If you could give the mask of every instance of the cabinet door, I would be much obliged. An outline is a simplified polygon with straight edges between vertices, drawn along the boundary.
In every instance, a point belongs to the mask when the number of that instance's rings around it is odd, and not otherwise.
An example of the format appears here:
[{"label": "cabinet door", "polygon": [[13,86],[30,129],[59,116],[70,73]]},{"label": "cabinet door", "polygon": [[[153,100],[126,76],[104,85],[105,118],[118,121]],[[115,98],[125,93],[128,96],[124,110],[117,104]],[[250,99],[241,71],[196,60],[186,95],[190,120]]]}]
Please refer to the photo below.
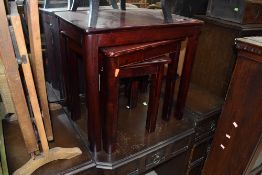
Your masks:
[{"label": "cabinet door", "polygon": [[244,173],[248,165],[253,153],[256,148],[262,133],[262,75],[262,57],[242,51],[240,52],[230,85],[225,104],[218,125],[212,145],[210,154],[205,164],[203,173],[206,175],[220,175],[225,174],[232,175]]}]

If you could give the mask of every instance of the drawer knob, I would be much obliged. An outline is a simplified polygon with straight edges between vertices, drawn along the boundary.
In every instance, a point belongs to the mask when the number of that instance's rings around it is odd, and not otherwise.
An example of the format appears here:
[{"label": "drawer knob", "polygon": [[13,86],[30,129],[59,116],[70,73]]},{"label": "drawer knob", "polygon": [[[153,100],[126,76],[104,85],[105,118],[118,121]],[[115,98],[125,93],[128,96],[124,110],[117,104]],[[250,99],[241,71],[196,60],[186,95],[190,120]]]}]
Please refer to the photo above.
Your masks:
[{"label": "drawer knob", "polygon": [[161,158],[157,153],[154,157],[153,162],[154,164],[158,164],[161,160]]},{"label": "drawer knob", "polygon": [[214,130],[216,126],[215,121],[212,121],[210,125],[210,129],[213,130]]}]

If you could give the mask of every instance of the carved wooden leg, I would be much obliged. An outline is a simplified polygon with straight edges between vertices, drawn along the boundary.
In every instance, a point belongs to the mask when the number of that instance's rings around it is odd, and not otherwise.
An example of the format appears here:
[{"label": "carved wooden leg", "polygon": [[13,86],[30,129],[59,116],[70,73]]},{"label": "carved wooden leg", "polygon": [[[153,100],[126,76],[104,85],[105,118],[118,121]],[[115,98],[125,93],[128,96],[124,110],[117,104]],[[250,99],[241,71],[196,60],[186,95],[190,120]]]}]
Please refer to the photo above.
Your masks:
[{"label": "carved wooden leg", "polygon": [[105,66],[105,75],[106,77],[105,81],[107,96],[106,95],[105,114],[104,123],[105,125],[103,133],[104,135],[103,142],[104,140],[104,148],[107,153],[111,153],[116,149],[117,133],[117,128],[118,108],[118,98],[119,84],[119,80],[118,75],[119,69],[116,69],[116,64],[112,61],[108,61]]},{"label": "carved wooden leg", "polygon": [[185,105],[187,95],[189,87],[190,79],[192,68],[193,63],[197,46],[198,39],[198,35],[194,35],[196,36],[189,37],[188,39],[185,57],[183,65],[183,68],[180,83],[179,89],[176,106],[175,111],[175,117],[178,119],[182,119]]},{"label": "carved wooden leg", "polygon": [[161,88],[163,76],[164,65],[163,64],[158,66],[158,70],[157,73],[152,75],[152,82],[150,88],[149,101],[147,114],[146,129],[149,133],[155,131],[156,123],[158,112],[159,102],[160,98]]},{"label": "carved wooden leg", "polygon": [[166,78],[166,82],[165,93],[162,112],[162,119],[166,120],[166,121],[170,119],[170,116],[172,111],[173,103],[174,91],[175,87],[177,70],[179,57],[180,49],[180,42],[177,46],[177,52],[169,54],[172,61],[168,66],[167,74]]}]

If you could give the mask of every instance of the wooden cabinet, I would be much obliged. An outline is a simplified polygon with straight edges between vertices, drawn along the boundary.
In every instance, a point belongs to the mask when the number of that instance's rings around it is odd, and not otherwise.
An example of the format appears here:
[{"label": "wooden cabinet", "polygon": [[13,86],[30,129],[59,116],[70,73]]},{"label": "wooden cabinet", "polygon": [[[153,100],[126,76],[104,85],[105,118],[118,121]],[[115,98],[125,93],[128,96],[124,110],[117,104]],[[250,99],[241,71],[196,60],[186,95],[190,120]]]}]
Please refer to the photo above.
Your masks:
[{"label": "wooden cabinet", "polygon": [[236,59],[236,51],[234,45],[234,39],[239,37],[254,36],[262,36],[262,24],[244,25],[239,24],[205,16],[198,16],[196,17],[206,22],[202,29],[202,32],[200,36],[194,64],[193,68],[191,81],[195,84],[216,95],[220,97],[224,98],[226,94],[231,76],[235,65]]},{"label": "wooden cabinet", "polygon": [[[262,97],[262,50],[262,37],[248,37],[246,38],[236,40],[236,46],[238,50],[238,57],[227,95],[225,104],[220,118],[211,149],[210,154],[204,167],[203,174],[205,175],[238,174],[249,174],[250,169],[255,165],[253,158],[259,160],[258,157],[261,151],[261,146],[262,126],[262,122],[261,118],[262,114],[262,105],[261,101]],[[260,163],[255,163],[259,166],[262,163],[260,158]]]}]

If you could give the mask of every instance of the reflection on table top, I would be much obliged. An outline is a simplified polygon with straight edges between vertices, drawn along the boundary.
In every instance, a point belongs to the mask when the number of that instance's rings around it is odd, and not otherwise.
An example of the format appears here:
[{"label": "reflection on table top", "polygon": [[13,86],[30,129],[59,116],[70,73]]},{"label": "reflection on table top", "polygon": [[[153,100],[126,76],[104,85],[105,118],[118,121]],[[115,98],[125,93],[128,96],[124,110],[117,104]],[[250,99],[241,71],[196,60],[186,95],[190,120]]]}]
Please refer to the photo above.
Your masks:
[{"label": "reflection on table top", "polygon": [[159,27],[183,25],[199,25],[203,23],[198,20],[184,17],[176,15],[173,15],[173,23],[164,23],[164,18],[161,10],[157,10],[138,8],[131,8],[124,11],[119,10],[115,10],[109,7],[99,8],[98,20],[95,28],[90,28],[88,25],[89,10],[79,10],[75,12],[71,11],[55,12],[55,15],[62,19],[87,32],[102,31],[108,30],[138,28]]}]

